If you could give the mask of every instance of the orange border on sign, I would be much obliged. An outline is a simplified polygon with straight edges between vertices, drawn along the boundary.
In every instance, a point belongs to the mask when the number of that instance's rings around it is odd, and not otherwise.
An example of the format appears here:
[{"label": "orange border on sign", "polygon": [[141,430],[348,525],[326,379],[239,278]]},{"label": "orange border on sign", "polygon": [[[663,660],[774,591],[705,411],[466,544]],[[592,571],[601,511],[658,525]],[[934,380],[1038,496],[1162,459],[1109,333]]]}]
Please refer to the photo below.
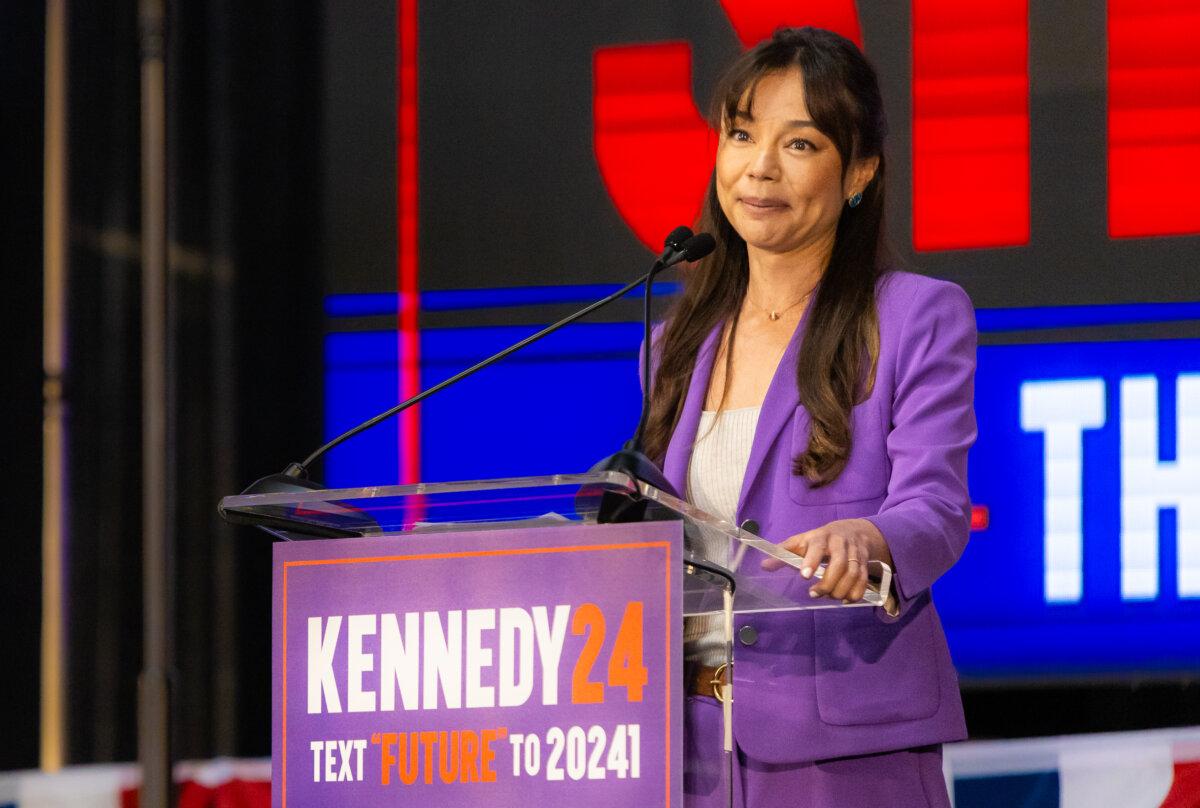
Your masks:
[{"label": "orange border on sign", "polygon": [[671,708],[671,675],[670,671],[671,647],[671,567],[669,555],[670,542],[659,541],[622,544],[586,545],[559,547],[519,548],[404,555],[288,561],[283,563],[282,600],[282,729],[281,798],[283,808],[287,805],[287,649],[288,624],[287,619],[288,568],[314,566],[490,556],[622,550],[660,548],[667,550],[665,585],[665,662],[667,669],[663,678],[665,686],[665,756],[664,764],[665,780],[665,807],[670,808]]}]

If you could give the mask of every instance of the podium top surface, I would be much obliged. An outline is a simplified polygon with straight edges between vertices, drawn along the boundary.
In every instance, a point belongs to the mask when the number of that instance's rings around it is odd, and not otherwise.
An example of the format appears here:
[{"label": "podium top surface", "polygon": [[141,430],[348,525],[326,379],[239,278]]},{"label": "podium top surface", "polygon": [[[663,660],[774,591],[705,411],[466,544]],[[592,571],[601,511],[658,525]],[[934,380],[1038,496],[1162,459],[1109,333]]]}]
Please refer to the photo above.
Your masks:
[{"label": "podium top surface", "polygon": [[[620,472],[608,471],[579,474],[562,474],[513,478],[315,490],[230,496],[220,500],[220,512],[232,521],[261,525],[284,539],[381,535],[387,533],[453,530],[492,529],[519,524],[530,528],[539,524],[592,523],[614,520],[611,511],[644,503],[651,512],[640,518],[694,520],[733,535],[751,535],[687,503]],[[628,517],[618,521],[639,521]]]},{"label": "podium top surface", "polygon": [[[257,525],[281,539],[296,540],[442,532],[649,521],[681,521],[690,592],[685,592],[685,612],[694,614],[719,611],[721,592],[737,590],[733,612],[788,610],[841,606],[840,602],[806,598],[808,582],[798,575],[801,558],[754,534],[621,472],[598,472],[452,482],[320,490],[229,496],[220,501],[220,510],[229,521]],[[867,596],[863,605],[878,605],[890,585],[890,570],[883,568],[881,585]],[[767,570],[762,563],[769,558],[783,562]]]}]

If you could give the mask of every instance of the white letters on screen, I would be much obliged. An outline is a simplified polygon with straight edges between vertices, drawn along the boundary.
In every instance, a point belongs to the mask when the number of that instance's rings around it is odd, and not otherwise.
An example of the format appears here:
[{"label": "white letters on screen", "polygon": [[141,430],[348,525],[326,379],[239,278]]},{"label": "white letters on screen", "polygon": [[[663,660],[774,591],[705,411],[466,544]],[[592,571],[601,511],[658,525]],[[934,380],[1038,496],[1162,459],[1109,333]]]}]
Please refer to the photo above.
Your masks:
[{"label": "white letters on screen", "polygon": [[1047,602],[1078,602],[1082,596],[1082,430],[1102,428],[1106,421],[1105,384],[1102,379],[1027,381],[1021,385],[1021,425],[1025,432],[1044,432],[1044,473],[1045,483],[1044,506],[1044,589]]},{"label": "white letters on screen", "polygon": [[1182,374],[1177,378],[1176,461],[1159,461],[1157,379],[1153,376],[1131,376],[1121,380],[1121,594],[1125,600],[1149,600],[1158,597],[1159,538],[1158,513],[1161,508],[1174,507],[1177,511],[1177,581],[1179,598],[1200,598],[1200,374]]}]

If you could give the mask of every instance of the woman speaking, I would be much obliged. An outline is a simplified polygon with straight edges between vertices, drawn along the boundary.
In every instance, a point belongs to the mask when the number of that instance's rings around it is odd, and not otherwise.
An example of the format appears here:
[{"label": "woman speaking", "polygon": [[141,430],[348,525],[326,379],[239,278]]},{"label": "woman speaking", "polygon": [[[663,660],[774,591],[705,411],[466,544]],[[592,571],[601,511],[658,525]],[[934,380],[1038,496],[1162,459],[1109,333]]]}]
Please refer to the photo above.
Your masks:
[{"label": "woman speaking", "polygon": [[[884,561],[896,571],[888,608],[833,609],[739,616],[735,631],[735,800],[744,806],[869,807],[948,806],[939,745],[966,736],[957,680],[929,588],[959,557],[968,539],[967,453],[977,434],[972,403],[976,340],[973,306],[959,286],[885,267],[882,253],[885,188],[884,117],[876,74],[853,43],[826,30],[784,29],[741,57],[726,74],[715,98],[713,122],[720,136],[714,172],[699,226],[716,237],[718,249],[687,273],[681,298],[653,341],[656,359],[646,443],[672,483],[703,509],[737,524],[753,519],[762,535],[803,557],[801,575],[811,580],[810,595],[857,602],[867,589],[867,561]],[[720,707],[704,684],[714,637],[702,622],[686,627],[693,686],[686,717],[695,730],[720,726]],[[718,804],[725,794],[699,777],[685,783],[691,805]],[[819,581],[811,575],[821,563],[828,565]]]}]

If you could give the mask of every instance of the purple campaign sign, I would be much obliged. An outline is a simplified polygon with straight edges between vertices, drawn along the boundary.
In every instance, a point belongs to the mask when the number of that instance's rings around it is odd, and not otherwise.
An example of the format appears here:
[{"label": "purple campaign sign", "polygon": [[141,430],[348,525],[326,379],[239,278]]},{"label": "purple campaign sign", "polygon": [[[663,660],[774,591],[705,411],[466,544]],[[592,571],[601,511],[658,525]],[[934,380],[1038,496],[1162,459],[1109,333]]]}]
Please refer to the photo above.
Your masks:
[{"label": "purple campaign sign", "polygon": [[624,525],[578,525],[282,543],[274,547],[272,805],[276,806],[414,805],[463,807],[477,805],[681,805],[681,524],[675,521]]}]

